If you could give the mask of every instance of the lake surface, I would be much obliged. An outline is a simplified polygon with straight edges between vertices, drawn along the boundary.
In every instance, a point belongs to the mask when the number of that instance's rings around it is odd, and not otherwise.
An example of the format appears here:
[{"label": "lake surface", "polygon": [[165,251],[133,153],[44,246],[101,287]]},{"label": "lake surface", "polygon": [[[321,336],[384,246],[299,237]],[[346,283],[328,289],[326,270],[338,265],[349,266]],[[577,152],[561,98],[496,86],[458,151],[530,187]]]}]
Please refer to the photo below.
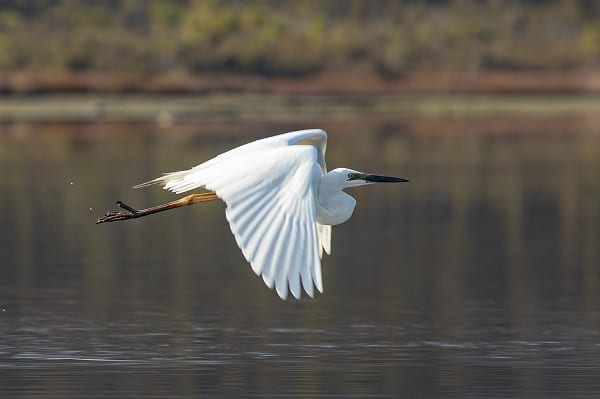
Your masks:
[{"label": "lake surface", "polygon": [[[318,119],[304,118],[294,121],[190,121],[162,127],[154,123],[13,123],[0,126],[0,396],[15,398],[42,397],[152,397],[395,398],[591,398],[600,396],[600,125],[583,117],[473,119],[379,119],[329,120],[321,115]],[[323,260],[324,295],[282,302],[248,267],[228,229],[222,202],[200,204],[132,221],[99,225],[94,222],[121,199],[134,206],[145,207],[177,198],[157,187],[131,191],[131,186],[169,171],[185,169],[230,148],[267,135],[308,127],[323,127],[329,131],[328,167],[341,166],[410,178],[411,184],[368,186],[350,190],[359,202],[352,220],[333,229],[333,253]]]}]

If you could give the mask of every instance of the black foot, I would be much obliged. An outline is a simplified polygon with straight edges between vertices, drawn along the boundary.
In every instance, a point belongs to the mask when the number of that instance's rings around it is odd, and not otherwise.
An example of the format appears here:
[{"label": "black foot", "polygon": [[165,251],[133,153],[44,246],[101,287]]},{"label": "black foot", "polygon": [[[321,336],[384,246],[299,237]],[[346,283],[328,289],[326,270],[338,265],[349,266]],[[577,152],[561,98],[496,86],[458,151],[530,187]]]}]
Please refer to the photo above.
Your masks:
[{"label": "black foot", "polygon": [[128,205],[122,201],[118,200],[116,204],[126,211],[114,212],[107,212],[104,217],[99,218],[96,223],[97,224],[108,222],[111,222],[136,218],[140,216],[140,213],[134,208]]},{"label": "black foot", "polygon": [[133,214],[135,214],[139,213],[138,210],[137,210],[123,202],[123,201],[118,200],[114,202],[120,207],[128,211]]}]

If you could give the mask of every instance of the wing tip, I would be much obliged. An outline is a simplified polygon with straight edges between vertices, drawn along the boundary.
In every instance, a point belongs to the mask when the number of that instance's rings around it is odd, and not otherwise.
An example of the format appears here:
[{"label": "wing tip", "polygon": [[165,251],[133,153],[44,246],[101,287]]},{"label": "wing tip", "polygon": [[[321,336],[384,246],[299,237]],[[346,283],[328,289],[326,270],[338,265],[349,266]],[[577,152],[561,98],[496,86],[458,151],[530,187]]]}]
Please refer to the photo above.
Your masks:
[{"label": "wing tip", "polygon": [[277,286],[276,287],[275,289],[278,295],[282,300],[286,301],[288,297],[288,290],[287,283],[285,287],[281,287]]},{"label": "wing tip", "polygon": [[[315,292],[314,288],[316,287],[318,293],[323,294],[324,290],[323,291],[322,279],[317,279],[317,281],[313,281],[308,287],[304,286],[297,291],[292,289],[289,285],[289,279],[286,284],[280,286],[274,283],[270,286],[268,281],[263,274],[263,279],[265,283],[270,289],[274,290],[281,300],[285,301],[289,298],[292,297],[297,300],[302,300],[302,290],[309,298],[314,299],[315,297]],[[291,296],[289,295],[291,292]]]}]

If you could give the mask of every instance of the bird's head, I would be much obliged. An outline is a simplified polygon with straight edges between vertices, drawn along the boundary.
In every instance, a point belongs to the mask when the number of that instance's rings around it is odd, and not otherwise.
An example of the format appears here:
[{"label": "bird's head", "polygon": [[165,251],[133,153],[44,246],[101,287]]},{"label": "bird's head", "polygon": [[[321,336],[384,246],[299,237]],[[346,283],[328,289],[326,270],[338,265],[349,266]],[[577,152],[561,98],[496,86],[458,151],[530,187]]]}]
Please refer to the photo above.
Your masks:
[{"label": "bird's head", "polygon": [[328,173],[334,180],[344,188],[353,187],[382,182],[408,182],[409,180],[397,177],[369,174],[346,168],[337,168]]}]

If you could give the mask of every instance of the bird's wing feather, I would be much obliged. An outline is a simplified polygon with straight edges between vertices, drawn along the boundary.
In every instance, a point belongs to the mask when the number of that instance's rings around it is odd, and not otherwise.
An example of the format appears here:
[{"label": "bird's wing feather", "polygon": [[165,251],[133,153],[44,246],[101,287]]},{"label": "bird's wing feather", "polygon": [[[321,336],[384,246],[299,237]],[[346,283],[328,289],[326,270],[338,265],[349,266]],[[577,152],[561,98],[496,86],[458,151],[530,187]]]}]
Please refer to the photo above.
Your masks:
[{"label": "bird's wing feather", "polygon": [[322,251],[324,250],[327,254],[331,254],[331,237],[332,225],[323,225],[317,222],[317,229],[319,241],[320,256],[322,257]]},{"label": "bird's wing feather", "polygon": [[188,170],[169,173],[152,180],[134,186],[134,188],[139,188],[149,186],[155,184],[162,184],[164,188],[177,193],[181,193],[206,185],[203,181],[197,177],[202,175],[194,173],[199,170],[209,168],[246,155],[269,149],[299,145],[313,145],[317,151],[317,161],[324,175],[326,171],[325,155],[327,140],[327,133],[321,129],[309,129],[286,133],[257,140],[235,148],[221,154],[211,159]]},{"label": "bird's wing feather", "polygon": [[239,247],[257,275],[261,275],[268,287],[275,288],[280,297],[287,298],[288,288],[297,299],[301,294],[300,285],[310,296],[314,295],[313,284],[322,292],[321,268],[318,245],[316,215],[315,176],[320,178],[320,170],[315,170],[317,154],[313,146],[291,146],[257,151],[228,161],[227,168],[205,168],[206,188],[215,192],[227,205],[226,216]]},{"label": "bird's wing feather", "polygon": [[314,296],[314,285],[321,292],[323,291],[319,251],[322,244],[316,220],[316,190],[322,167],[317,163],[318,149],[311,145],[287,145],[283,146],[256,146],[245,151],[238,151],[235,156],[222,157],[219,163],[214,159],[187,171],[168,174],[160,178],[165,188],[179,193],[200,186],[215,192],[227,205],[226,215],[237,243],[256,274],[262,276],[268,287],[274,287],[281,298],[286,299],[289,290],[298,299],[301,295],[301,285],[309,296]]},{"label": "bird's wing feather", "polygon": [[[169,173],[150,181],[135,186],[135,189],[155,184],[161,184],[164,188],[177,193],[182,193],[200,187],[207,186],[206,176],[215,171],[219,172],[228,168],[229,161],[234,161],[252,154],[262,153],[264,151],[298,145],[312,145],[316,150],[316,161],[321,169],[321,174],[324,175],[327,171],[325,160],[325,156],[327,141],[327,133],[320,129],[311,129],[286,133],[258,140],[230,150],[211,159],[189,170]],[[331,254],[331,226],[317,224],[317,232],[319,253],[321,257],[324,249],[327,254]],[[221,175],[223,185],[226,179],[234,179],[237,177]],[[266,158],[256,161],[262,164]]]},{"label": "bird's wing feather", "polygon": [[158,184],[171,191],[181,193],[200,187],[214,191],[227,205],[226,216],[239,247],[257,275],[261,275],[269,288],[275,287],[279,296],[285,299],[289,289],[294,297],[300,298],[302,286],[309,296],[314,296],[314,285],[321,292],[323,291],[320,259],[323,249],[330,254],[331,226],[325,226],[316,222],[316,202],[318,179],[326,172],[325,155],[327,135],[324,130],[312,129],[282,134],[255,141],[228,151],[189,170],[166,174],[136,187]]}]

